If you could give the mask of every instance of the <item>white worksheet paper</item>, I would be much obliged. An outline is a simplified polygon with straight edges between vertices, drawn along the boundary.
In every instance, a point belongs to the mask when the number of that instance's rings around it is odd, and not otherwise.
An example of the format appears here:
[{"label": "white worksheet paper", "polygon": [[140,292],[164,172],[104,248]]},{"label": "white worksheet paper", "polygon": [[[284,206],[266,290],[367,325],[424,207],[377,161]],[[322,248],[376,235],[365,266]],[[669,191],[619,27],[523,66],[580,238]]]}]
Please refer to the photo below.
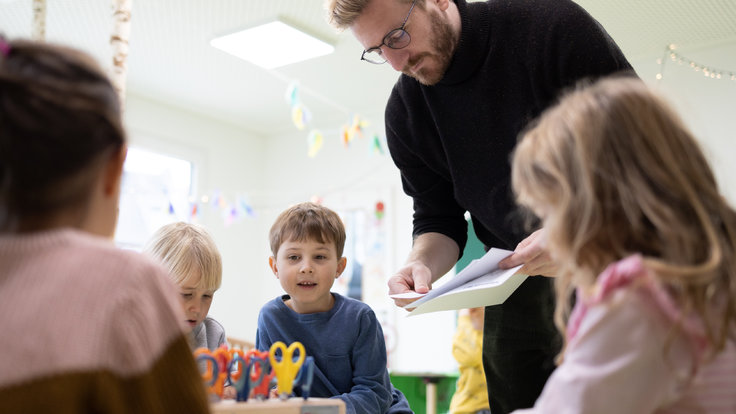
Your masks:
[{"label": "white worksheet paper", "polygon": [[[473,261],[454,277],[442,285],[432,290],[416,301],[406,306],[408,309],[414,308],[409,315],[415,315],[444,310],[451,310],[501,304],[528,276],[516,273],[522,266],[504,270],[498,268],[498,263],[513,252],[508,250],[492,248],[482,257]],[[392,295],[392,297],[415,297],[420,295],[412,292],[408,295]]]}]

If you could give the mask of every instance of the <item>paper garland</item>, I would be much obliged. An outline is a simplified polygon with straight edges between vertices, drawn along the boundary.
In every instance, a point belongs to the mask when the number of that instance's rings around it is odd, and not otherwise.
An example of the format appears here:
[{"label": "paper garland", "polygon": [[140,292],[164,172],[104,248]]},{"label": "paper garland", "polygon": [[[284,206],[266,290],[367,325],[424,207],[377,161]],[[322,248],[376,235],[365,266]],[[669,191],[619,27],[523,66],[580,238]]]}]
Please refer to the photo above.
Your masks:
[{"label": "paper garland", "polygon": [[371,149],[372,148],[373,152],[381,155],[385,154],[385,153],[382,146],[381,141],[378,135],[379,134],[374,134],[373,136]]},{"label": "paper garland", "polygon": [[[188,210],[187,214],[189,221],[196,221],[198,217],[202,214],[202,208],[207,206],[219,212],[226,227],[244,218],[256,218],[256,212],[245,196],[236,196],[233,202],[224,197],[219,190],[215,190],[209,195],[204,195],[200,197],[190,197]],[[173,216],[178,216],[173,203],[169,200],[168,207],[168,213]]]},{"label": "paper garland", "polygon": [[291,113],[292,117],[292,121],[296,127],[300,130],[304,130],[306,126],[311,120],[311,114],[307,108],[301,104],[297,104],[292,106]]},{"label": "paper garland", "polygon": [[309,134],[307,138],[308,142],[308,156],[311,158],[315,157],[316,155],[322,147],[323,143],[323,136],[320,132],[316,130],[312,130]]},{"label": "paper garland", "polygon": [[363,129],[370,124],[357,114],[353,116],[352,123],[349,125],[344,125],[342,131],[343,144],[348,147],[350,143],[356,136],[362,138],[363,136]]},{"label": "paper garland", "polygon": [[[311,113],[307,107],[301,102],[300,93],[300,87],[298,82],[292,80],[289,84],[285,92],[284,98],[291,108],[291,118],[292,122],[298,130],[305,130],[311,121]],[[357,137],[362,139],[365,128],[369,126],[369,122],[356,113],[352,118],[350,124],[343,125],[340,132],[340,138],[345,148],[349,147],[351,142]],[[324,136],[322,132],[316,129],[311,129],[307,136],[307,153],[308,157],[313,158],[317,155],[323,146],[324,140]],[[378,154],[383,155],[384,153],[378,134],[373,134],[371,142],[371,152]]]},{"label": "paper garland", "polygon": [[383,202],[382,201],[378,201],[375,206],[375,212],[374,212],[376,219],[380,221],[384,216],[385,212],[385,206]]}]

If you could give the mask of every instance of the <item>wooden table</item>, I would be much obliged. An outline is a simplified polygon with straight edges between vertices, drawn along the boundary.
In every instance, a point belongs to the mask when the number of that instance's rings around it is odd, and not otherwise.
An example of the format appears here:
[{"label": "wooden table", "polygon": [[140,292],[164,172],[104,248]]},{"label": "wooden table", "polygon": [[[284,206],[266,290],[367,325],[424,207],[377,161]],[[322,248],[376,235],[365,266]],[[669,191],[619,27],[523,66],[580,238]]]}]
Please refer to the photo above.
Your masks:
[{"label": "wooden table", "polygon": [[261,413],[268,414],[345,414],[345,404],[341,399],[310,398],[306,400],[302,398],[294,398],[284,401],[275,398],[262,401],[250,399],[246,402],[236,402],[233,400],[225,400],[211,404],[212,413],[223,414]]}]

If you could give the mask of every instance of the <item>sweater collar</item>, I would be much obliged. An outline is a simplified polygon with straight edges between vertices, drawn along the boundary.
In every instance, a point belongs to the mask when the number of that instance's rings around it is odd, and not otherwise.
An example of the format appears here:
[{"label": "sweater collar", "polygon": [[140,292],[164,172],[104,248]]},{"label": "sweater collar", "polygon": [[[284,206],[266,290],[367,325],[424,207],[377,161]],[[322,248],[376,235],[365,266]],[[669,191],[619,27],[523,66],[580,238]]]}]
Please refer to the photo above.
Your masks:
[{"label": "sweater collar", "polygon": [[467,4],[466,0],[454,0],[458,8],[461,20],[461,33],[456,50],[445,74],[437,85],[450,85],[459,83],[470,77],[483,63],[487,56],[488,45],[490,37],[489,10],[485,2],[479,3]]},{"label": "sweater collar", "polygon": [[192,331],[192,335],[194,340],[196,344],[202,344],[202,343],[206,344],[207,340],[207,331],[205,325],[205,319],[202,322],[194,327]]},{"label": "sweater collar", "polygon": [[285,312],[291,315],[301,322],[328,320],[341,308],[345,298],[339,294],[331,291],[331,293],[334,299],[333,307],[329,311],[305,314],[301,314],[296,312],[286,305],[285,301],[291,297],[286,293],[277,299],[278,306]]}]

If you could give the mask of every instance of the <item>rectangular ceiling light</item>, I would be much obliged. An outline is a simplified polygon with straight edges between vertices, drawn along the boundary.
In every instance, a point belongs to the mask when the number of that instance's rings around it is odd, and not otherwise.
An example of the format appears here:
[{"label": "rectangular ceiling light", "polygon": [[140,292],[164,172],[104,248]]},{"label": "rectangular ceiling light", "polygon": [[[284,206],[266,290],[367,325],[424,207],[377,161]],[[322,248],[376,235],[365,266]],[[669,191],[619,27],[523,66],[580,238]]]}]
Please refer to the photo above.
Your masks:
[{"label": "rectangular ceiling light", "polygon": [[275,21],[266,24],[212,39],[210,43],[212,46],[257,65],[270,69],[328,54],[334,51],[333,46],[292,27],[280,21]]}]

